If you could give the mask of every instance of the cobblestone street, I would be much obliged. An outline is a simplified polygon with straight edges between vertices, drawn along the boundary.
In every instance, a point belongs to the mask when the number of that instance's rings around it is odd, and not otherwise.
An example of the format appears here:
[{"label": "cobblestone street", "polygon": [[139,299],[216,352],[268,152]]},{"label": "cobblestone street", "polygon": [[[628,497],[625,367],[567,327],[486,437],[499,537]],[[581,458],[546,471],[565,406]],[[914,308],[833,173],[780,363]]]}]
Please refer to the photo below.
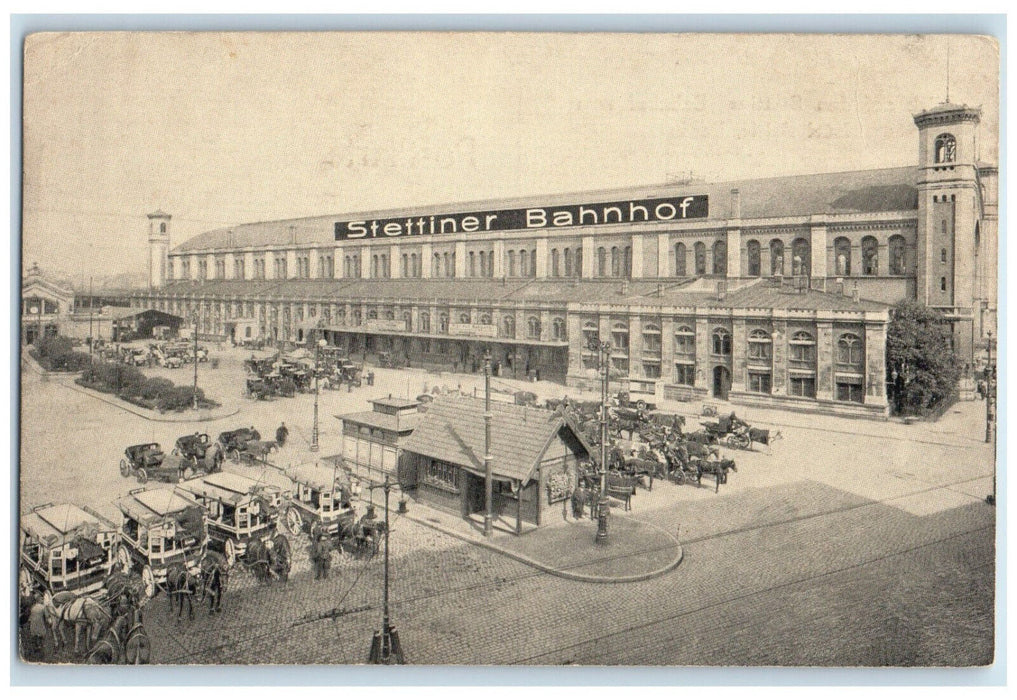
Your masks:
[{"label": "cobblestone street", "polygon": [[[685,551],[681,565],[659,578],[624,584],[583,583],[554,576],[428,527],[425,507],[411,504],[413,519],[393,516],[391,611],[409,661],[416,664],[981,665],[992,661],[995,511],[982,500],[992,489],[991,450],[981,439],[984,403],[960,403],[936,425],[904,425],[756,410],[737,411],[750,421],[781,428],[785,437],[770,449],[731,453],[739,469],[720,490],[656,482],[652,493],[640,489],[627,515],[678,535]],[[249,424],[268,435],[283,419],[291,429],[291,443],[273,458],[283,466],[308,460],[313,395],[259,403],[241,397],[243,352],[213,351],[222,361],[218,370],[200,366],[199,383],[211,397],[240,403],[239,415],[210,423],[155,423],[71,389],[60,380],[41,381],[34,372],[22,372],[21,507],[69,499],[113,515],[109,503],[138,484],[120,476],[116,468],[124,446],[150,440],[171,446],[177,436],[200,430],[211,434]],[[176,621],[163,594],[151,602],[146,619],[156,663],[362,663],[381,620],[382,559],[335,561],[329,581],[312,580],[304,539],[293,539],[295,560],[290,582],[261,585],[239,567],[234,570],[222,615],[212,617],[199,605],[194,620]],[[320,394],[322,455],[338,454],[341,435],[334,415],[368,408],[367,400],[386,394],[415,397],[426,384],[472,389],[484,380],[475,376],[438,377],[417,371],[377,370],[376,386]],[[153,369],[149,371],[185,383],[190,371]],[[255,476],[258,469],[227,464],[228,469]],[[697,406],[677,404],[670,408],[692,413]],[[550,386],[540,382],[537,392],[549,396]],[[333,608],[353,612],[329,617]]]}]

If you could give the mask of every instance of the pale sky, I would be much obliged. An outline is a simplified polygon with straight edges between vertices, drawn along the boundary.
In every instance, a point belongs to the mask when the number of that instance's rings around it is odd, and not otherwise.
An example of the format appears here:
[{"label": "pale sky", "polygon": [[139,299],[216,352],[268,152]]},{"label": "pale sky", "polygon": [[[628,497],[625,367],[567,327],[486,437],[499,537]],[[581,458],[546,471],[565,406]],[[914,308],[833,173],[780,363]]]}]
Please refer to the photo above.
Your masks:
[{"label": "pale sky", "polygon": [[912,165],[917,161],[917,132],[911,116],[946,99],[949,43],[949,101],[982,107],[981,160],[998,163],[998,53],[993,39],[958,36],[652,35],[638,34],[261,34],[41,34],[29,37],[25,54],[23,231],[24,261],[79,277],[146,270],[147,213],[160,209],[172,214],[172,246],[204,230],[245,222],[471,200],[661,183],[680,172],[710,181]]}]

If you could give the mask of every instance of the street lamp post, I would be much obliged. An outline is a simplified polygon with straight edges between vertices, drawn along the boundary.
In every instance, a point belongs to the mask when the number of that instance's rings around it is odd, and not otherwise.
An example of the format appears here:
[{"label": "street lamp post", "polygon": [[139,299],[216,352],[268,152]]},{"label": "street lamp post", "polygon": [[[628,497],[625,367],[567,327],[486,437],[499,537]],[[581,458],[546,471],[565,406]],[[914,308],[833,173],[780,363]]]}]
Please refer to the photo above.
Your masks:
[{"label": "street lamp post", "polygon": [[319,450],[319,376],[320,350],[327,344],[323,337],[315,344],[315,393],[313,417],[312,436],[310,447],[310,451],[315,452]]},{"label": "street lamp post", "polygon": [[196,311],[193,320],[194,324],[193,333],[193,392],[192,396],[193,400],[193,409],[198,411],[198,314]]},{"label": "street lamp post", "polygon": [[369,654],[368,662],[374,664],[404,664],[405,661],[398,634],[391,622],[389,607],[389,537],[390,533],[389,512],[390,477],[386,475],[384,484],[385,502],[385,541],[384,564],[383,603],[383,622],[382,629],[374,633]]},{"label": "street lamp post", "polygon": [[485,434],[485,450],[484,457],[485,479],[485,498],[484,537],[490,537],[492,533],[493,513],[493,481],[491,443],[491,425],[493,416],[491,410],[491,384],[490,380],[491,366],[490,350],[486,350],[484,360],[485,390],[485,410],[484,414]]},{"label": "street lamp post", "polygon": [[[985,372],[986,394],[986,422],[985,443],[993,443],[995,436],[995,419],[997,384],[996,370],[992,360],[992,344],[993,340],[991,332],[987,332],[987,346],[988,360]],[[993,493],[986,497],[986,502],[991,505],[995,505],[996,501],[997,480],[996,467],[996,455],[993,454]]]},{"label": "street lamp post", "polygon": [[600,463],[600,475],[601,479],[599,500],[597,508],[598,518],[598,526],[596,536],[596,543],[605,545],[608,535],[608,515],[607,486],[606,478],[607,474],[608,410],[609,361],[611,346],[606,341],[599,344],[602,386],[601,407],[601,440]]}]

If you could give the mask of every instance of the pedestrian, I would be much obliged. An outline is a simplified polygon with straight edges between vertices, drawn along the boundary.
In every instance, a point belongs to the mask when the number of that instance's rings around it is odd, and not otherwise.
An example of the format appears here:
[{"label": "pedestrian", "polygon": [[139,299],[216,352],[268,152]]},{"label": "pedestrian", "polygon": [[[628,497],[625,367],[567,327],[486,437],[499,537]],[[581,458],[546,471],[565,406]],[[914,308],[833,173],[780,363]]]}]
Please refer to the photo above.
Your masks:
[{"label": "pedestrian", "polygon": [[27,661],[43,661],[46,636],[48,629],[46,618],[46,609],[41,595],[37,590],[33,595],[33,602],[29,614],[28,634],[26,642],[25,657]]},{"label": "pedestrian", "polygon": [[289,431],[284,422],[282,422],[276,432],[276,441],[279,447],[283,447],[285,444],[288,437]]},{"label": "pedestrian", "polygon": [[315,542],[312,543],[310,555],[314,571],[314,576],[315,580],[322,580],[328,578],[329,571],[331,560],[331,546],[325,533],[319,533]]}]

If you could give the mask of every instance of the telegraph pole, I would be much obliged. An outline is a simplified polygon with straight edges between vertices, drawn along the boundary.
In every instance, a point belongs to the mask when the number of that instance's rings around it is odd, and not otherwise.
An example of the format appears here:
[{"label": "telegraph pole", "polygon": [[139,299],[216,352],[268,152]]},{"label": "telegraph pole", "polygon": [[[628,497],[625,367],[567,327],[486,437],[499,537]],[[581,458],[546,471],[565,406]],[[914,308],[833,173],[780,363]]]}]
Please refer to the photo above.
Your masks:
[{"label": "telegraph pole", "polygon": [[599,544],[606,544],[608,533],[608,514],[607,485],[606,478],[607,474],[608,410],[609,359],[611,347],[609,343],[605,341],[599,345],[602,383],[601,412],[601,447],[600,472],[601,480],[598,507],[598,527],[595,541]]},{"label": "telegraph pole", "polygon": [[389,607],[389,541],[390,527],[389,512],[390,476],[386,475],[384,484],[385,502],[385,541],[384,564],[383,609],[383,621],[382,630],[375,632],[373,636],[368,661],[369,663],[386,665],[405,664],[404,656],[397,632],[391,623]]},{"label": "telegraph pole", "polygon": [[326,343],[323,337],[317,341],[315,348],[315,394],[313,418],[312,437],[309,449],[313,452],[319,451],[319,392],[320,350]]},{"label": "telegraph pole", "polygon": [[485,450],[484,457],[485,479],[485,496],[484,537],[490,537],[492,533],[493,513],[493,478],[491,445],[492,447],[491,425],[493,416],[491,410],[491,384],[490,380],[491,368],[491,360],[490,351],[486,349],[484,361],[485,389],[485,410],[484,414],[485,432]]}]

